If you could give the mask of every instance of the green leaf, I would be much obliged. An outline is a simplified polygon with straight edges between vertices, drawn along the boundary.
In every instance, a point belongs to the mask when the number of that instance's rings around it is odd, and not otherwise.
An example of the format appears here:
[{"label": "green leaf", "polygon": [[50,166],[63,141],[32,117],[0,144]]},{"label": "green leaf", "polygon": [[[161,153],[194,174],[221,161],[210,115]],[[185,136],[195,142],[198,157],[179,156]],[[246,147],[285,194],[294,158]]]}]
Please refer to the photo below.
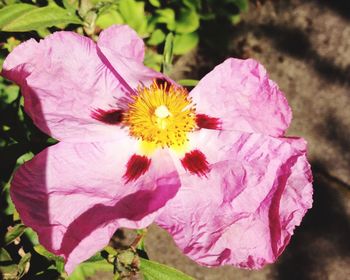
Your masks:
[{"label": "green leaf", "polygon": [[[48,6],[40,8],[32,5],[27,5],[23,7],[24,4],[14,4],[4,8],[0,10],[0,28],[2,31],[17,32],[24,32],[34,30],[39,30],[48,27],[56,26],[61,25],[66,25],[71,23],[80,24],[82,23],[80,19],[77,16],[62,8],[57,6]],[[21,9],[20,13],[16,12]],[[32,8],[27,7],[32,6]]]},{"label": "green leaf", "polygon": [[[15,209],[14,204],[13,206],[13,210],[11,214],[13,214],[13,219],[16,223],[16,221],[20,221],[20,217],[18,211]],[[13,202],[11,200],[11,204],[13,204]]]},{"label": "green leaf", "polygon": [[18,96],[19,92],[19,87],[15,85],[7,85],[9,86],[5,86],[4,89],[0,90],[0,97],[1,101],[3,101],[7,104],[9,104],[16,100]]},{"label": "green leaf", "polygon": [[80,0],[80,2],[90,2],[91,4],[97,6],[95,5],[100,5],[100,4],[104,5],[107,4],[107,5],[111,3],[112,2],[118,2],[118,0],[117,1],[111,0]]},{"label": "green leaf", "polygon": [[103,261],[89,262],[84,262],[80,264],[68,278],[68,280],[84,280],[93,275],[97,272],[100,271],[110,271],[112,275],[113,269],[113,265],[104,260]]},{"label": "green leaf", "polygon": [[11,37],[7,39],[6,43],[3,44],[2,48],[7,50],[8,52],[12,52],[12,51],[15,47],[21,43],[20,41],[13,37]]},{"label": "green leaf", "polygon": [[96,25],[97,14],[96,11],[92,10],[89,10],[84,16],[84,25],[83,29],[87,35],[92,37],[92,39],[95,33]]},{"label": "green leaf", "polygon": [[184,54],[196,47],[199,41],[199,37],[196,31],[192,33],[184,34],[176,34],[174,38],[174,54],[179,55]]},{"label": "green leaf", "polygon": [[13,215],[15,211],[15,208],[12,201],[9,193],[10,185],[11,178],[4,186],[2,191],[1,194],[2,199],[3,197],[3,202],[1,212],[5,214],[6,215]]},{"label": "green leaf", "polygon": [[0,262],[5,262],[12,261],[12,259],[10,255],[4,248],[0,248]]},{"label": "green leaf", "polygon": [[176,25],[175,18],[175,11],[169,8],[164,8],[166,9],[160,9],[156,10],[156,22],[158,23],[162,23],[166,24],[168,30],[172,31],[174,30]]},{"label": "green leaf", "polygon": [[108,254],[113,255],[117,255],[117,253],[118,253],[116,249],[111,246],[108,246],[104,247],[104,249]]},{"label": "green leaf", "polygon": [[93,9],[94,5],[96,5],[100,2],[103,2],[103,0],[79,0],[79,8],[78,12],[81,17],[85,18],[86,14]]},{"label": "green leaf", "polygon": [[37,8],[36,6],[28,4],[24,4],[20,3],[22,4],[14,4],[3,7],[5,8],[0,9],[0,29],[2,29],[8,24],[19,17],[23,14],[36,10]]},{"label": "green leaf", "polygon": [[36,233],[32,229],[28,227],[25,231],[24,234],[29,240],[32,244],[34,246],[38,245],[39,243],[38,237]]},{"label": "green leaf", "polygon": [[241,20],[241,18],[239,14],[235,14],[237,15],[231,15],[229,18],[232,24],[234,25],[238,24]]},{"label": "green leaf", "polygon": [[18,164],[16,165],[21,165],[25,163],[27,161],[28,161],[34,157],[34,154],[32,152],[28,152],[24,154],[18,158],[16,163]]},{"label": "green leaf", "polygon": [[198,11],[201,7],[201,0],[182,0],[184,6],[188,6],[186,7],[193,9],[198,9]]},{"label": "green leaf", "polygon": [[49,137],[46,142],[48,145],[52,145],[58,143],[58,141],[56,139]]},{"label": "green leaf", "polygon": [[199,81],[198,80],[190,79],[181,79],[183,80],[179,80],[178,83],[183,86],[193,87],[197,85]]},{"label": "green leaf", "polygon": [[[137,234],[137,238],[134,241],[132,245],[137,247],[135,248],[141,251],[145,251],[143,252],[147,255],[145,248],[145,238],[148,231],[147,227],[142,229],[137,229],[135,230]],[[135,242],[136,240],[136,244]]]},{"label": "green leaf", "polygon": [[200,19],[205,21],[206,20],[214,20],[216,18],[216,14],[211,12],[207,12],[209,13],[201,13],[200,15]]},{"label": "green leaf", "polygon": [[26,228],[23,224],[19,224],[15,226],[14,226],[10,231],[5,234],[4,241],[4,245],[6,246],[11,243],[17,238],[21,236],[24,232]]},{"label": "green leaf", "polygon": [[25,121],[24,120],[24,98],[22,94],[20,97],[20,100],[18,108],[18,118],[20,121],[21,122]]},{"label": "green leaf", "polygon": [[0,274],[3,278],[0,279],[19,279],[17,278],[18,266],[15,264],[11,265],[3,266],[0,266]]},{"label": "green leaf", "polygon": [[168,74],[169,74],[171,70],[173,57],[174,43],[174,38],[173,33],[169,33],[166,37],[163,55],[163,67],[162,72],[167,75]]},{"label": "green leaf", "polygon": [[108,9],[99,14],[96,21],[96,25],[103,29],[105,29],[109,27],[114,24],[120,24],[124,23],[124,20],[120,14],[115,10],[112,9]]},{"label": "green leaf", "polygon": [[159,0],[149,0],[149,2],[152,6],[157,7],[157,8],[161,6],[161,4]]},{"label": "green leaf", "polygon": [[193,280],[195,279],[171,267],[152,261],[141,258],[140,259],[141,264],[140,266],[140,270],[144,276],[145,280]]},{"label": "green leaf", "polygon": [[27,273],[29,269],[31,256],[31,253],[26,253],[21,259],[18,265],[18,271],[17,276],[19,280],[23,275]]},{"label": "green leaf", "polygon": [[42,29],[38,29],[36,30],[38,34],[41,38],[45,38],[47,36],[51,34],[51,33],[48,28],[44,28]]},{"label": "green leaf", "polygon": [[62,261],[63,263],[64,259],[63,258],[52,253],[48,251],[41,245],[36,245],[35,247],[34,245],[34,250],[39,254],[45,257],[50,260],[55,261]]},{"label": "green leaf", "polygon": [[166,39],[165,43],[163,56],[164,58],[164,63],[171,64],[172,64],[173,54],[173,48],[174,38],[173,33],[169,33],[166,37]]},{"label": "green leaf", "polygon": [[122,264],[126,266],[130,266],[134,260],[135,259],[135,255],[136,253],[130,250],[127,250],[123,251],[117,255],[118,259]]},{"label": "green leaf", "polygon": [[144,63],[146,66],[151,68],[159,72],[161,71],[161,65],[163,61],[163,56],[148,48],[147,47],[145,54]]},{"label": "green leaf", "polygon": [[70,11],[73,12],[76,10],[78,10],[79,6],[79,0],[64,0],[62,1],[65,8]]},{"label": "green leaf", "polygon": [[152,34],[150,38],[148,39],[147,43],[152,46],[156,46],[160,44],[164,41],[166,36],[165,36],[164,32],[160,29],[156,29]]},{"label": "green leaf", "polygon": [[60,274],[64,273],[64,261],[56,261],[55,265],[58,272],[62,273]]},{"label": "green leaf", "polygon": [[43,256],[49,260],[55,262],[55,267],[58,272],[63,273],[64,271],[64,261],[63,257],[59,256],[56,255],[46,250],[42,245],[38,244],[39,245],[34,246],[34,250],[39,254]]},{"label": "green leaf", "polygon": [[87,260],[85,261],[88,262],[95,262],[105,260],[101,254],[101,252],[99,252],[97,253],[91,257]]},{"label": "green leaf", "polygon": [[199,16],[195,10],[191,9],[182,9],[181,8],[179,17],[176,21],[176,26],[175,31],[178,33],[190,33],[196,31],[199,27],[200,22],[199,20]]},{"label": "green leaf", "polygon": [[144,7],[145,3],[143,2],[138,2],[134,0],[120,0],[119,3],[119,11],[125,22],[126,23],[136,31],[139,35],[143,36],[147,35],[147,19],[145,15]]}]

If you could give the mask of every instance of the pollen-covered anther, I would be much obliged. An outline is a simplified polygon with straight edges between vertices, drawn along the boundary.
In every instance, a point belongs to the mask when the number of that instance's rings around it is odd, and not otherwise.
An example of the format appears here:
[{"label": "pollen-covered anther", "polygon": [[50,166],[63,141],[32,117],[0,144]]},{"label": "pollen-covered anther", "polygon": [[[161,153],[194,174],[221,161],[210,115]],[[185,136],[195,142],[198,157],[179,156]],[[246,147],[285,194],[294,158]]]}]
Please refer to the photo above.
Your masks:
[{"label": "pollen-covered anther", "polygon": [[172,84],[166,81],[160,84],[154,80],[152,85],[148,87],[139,87],[135,95],[132,95],[132,101],[128,104],[128,108],[124,115],[123,124],[129,127],[129,131],[130,135],[145,142],[152,143],[158,147],[173,147],[177,148],[182,147],[187,143],[187,134],[196,128],[196,119],[195,108],[190,97],[188,96],[188,92],[183,88]]}]

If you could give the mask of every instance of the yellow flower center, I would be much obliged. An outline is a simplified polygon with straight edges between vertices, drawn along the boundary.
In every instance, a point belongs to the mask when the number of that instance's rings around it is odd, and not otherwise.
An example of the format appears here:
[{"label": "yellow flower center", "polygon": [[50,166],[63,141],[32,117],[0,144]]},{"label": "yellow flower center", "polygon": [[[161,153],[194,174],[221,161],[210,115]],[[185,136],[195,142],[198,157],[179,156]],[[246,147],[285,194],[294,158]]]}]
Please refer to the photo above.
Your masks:
[{"label": "yellow flower center", "polygon": [[152,85],[148,87],[139,87],[135,95],[130,96],[132,99],[128,106],[123,118],[123,123],[128,126],[130,135],[141,140],[141,148],[144,154],[148,154],[158,147],[164,148],[168,147],[178,151],[185,150],[188,141],[187,134],[196,128],[196,119],[195,108],[190,97],[186,89],[165,83],[160,85],[154,81]]}]

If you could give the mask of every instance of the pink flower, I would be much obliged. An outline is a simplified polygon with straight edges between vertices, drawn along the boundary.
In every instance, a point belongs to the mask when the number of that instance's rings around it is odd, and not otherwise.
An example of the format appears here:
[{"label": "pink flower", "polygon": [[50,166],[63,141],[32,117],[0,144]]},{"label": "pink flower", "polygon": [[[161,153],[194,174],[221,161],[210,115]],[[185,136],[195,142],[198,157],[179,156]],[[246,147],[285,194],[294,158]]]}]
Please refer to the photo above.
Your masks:
[{"label": "pink flower", "polygon": [[291,121],[291,111],[285,98],[274,82],[269,79],[264,68],[254,60],[228,59],[206,75],[190,93],[169,79],[143,65],[144,47],[142,40],[128,26],[114,26],[102,32],[97,44],[88,38],[69,32],[58,32],[39,42],[31,39],[17,47],[4,62],[2,75],[20,85],[24,96],[26,111],[40,129],[60,141],[37,155],[18,169],[12,182],[11,196],[24,222],[38,233],[41,243],[50,251],[65,258],[67,272],[105,246],[118,227],[144,228],[154,221],[169,232],[186,255],[201,264],[209,266],[228,264],[246,268],[259,268],[276,260],[288,243],[295,227],[312,204],[312,177],[306,157],[306,143],[300,138],[283,137]]}]

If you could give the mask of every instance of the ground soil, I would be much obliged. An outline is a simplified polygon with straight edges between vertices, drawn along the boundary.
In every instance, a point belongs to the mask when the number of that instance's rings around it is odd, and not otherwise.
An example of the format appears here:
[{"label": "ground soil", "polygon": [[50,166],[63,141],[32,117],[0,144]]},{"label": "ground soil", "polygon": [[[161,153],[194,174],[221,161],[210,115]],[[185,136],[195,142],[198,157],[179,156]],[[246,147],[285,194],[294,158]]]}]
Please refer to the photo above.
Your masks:
[{"label": "ground soil", "polygon": [[199,78],[227,57],[251,57],[260,61],[267,69],[272,79],[277,82],[286,95],[292,108],[294,118],[287,135],[303,136],[309,143],[308,157],[312,165],[314,177],[314,206],[307,214],[300,227],[297,228],[290,244],[277,262],[259,271],[240,270],[229,266],[213,269],[201,267],[184,256],[176,247],[168,234],[155,226],[151,227],[146,242],[150,258],[165,264],[171,265],[200,280],[249,279],[255,280],[272,279],[288,280],[301,279],[336,279],[341,280],[350,279],[350,101],[350,2],[345,0],[289,0],[280,0],[251,6],[249,13],[244,15],[241,23],[233,28],[226,30],[225,40],[218,40],[216,48],[202,45],[198,50],[179,59],[174,67],[173,78]]}]

